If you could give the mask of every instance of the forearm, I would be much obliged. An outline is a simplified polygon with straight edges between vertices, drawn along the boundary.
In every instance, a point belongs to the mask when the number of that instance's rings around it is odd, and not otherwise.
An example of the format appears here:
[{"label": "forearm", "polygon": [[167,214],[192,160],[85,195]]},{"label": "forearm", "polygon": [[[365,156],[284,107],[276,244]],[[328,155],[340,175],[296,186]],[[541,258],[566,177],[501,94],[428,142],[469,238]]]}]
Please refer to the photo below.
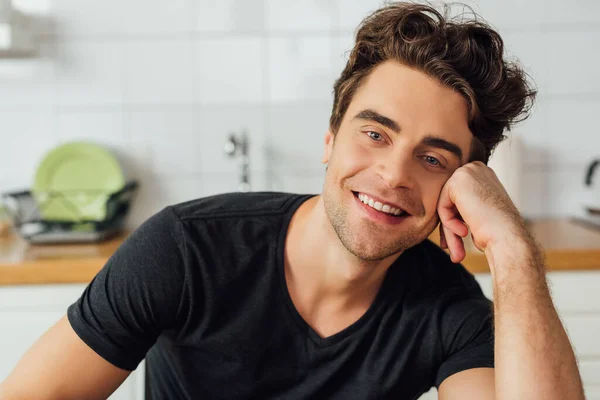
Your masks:
[{"label": "forearm", "polygon": [[572,347],[553,304],[547,285],[542,251],[530,235],[524,234],[520,239],[511,239],[486,248],[486,255],[489,262],[494,284],[496,400],[531,399],[551,400],[556,399],[584,399],[583,390],[576,360]]}]

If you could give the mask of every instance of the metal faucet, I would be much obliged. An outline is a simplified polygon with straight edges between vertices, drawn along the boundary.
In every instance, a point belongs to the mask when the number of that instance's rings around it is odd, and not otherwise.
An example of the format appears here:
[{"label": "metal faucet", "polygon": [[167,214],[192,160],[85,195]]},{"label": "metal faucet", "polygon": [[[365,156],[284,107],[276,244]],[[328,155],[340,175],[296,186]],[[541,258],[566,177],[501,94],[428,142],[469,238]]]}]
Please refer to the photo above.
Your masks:
[{"label": "metal faucet", "polygon": [[235,133],[230,133],[224,147],[225,154],[231,157],[239,157],[240,171],[240,181],[238,185],[238,190],[241,192],[248,192],[251,188],[249,181],[249,153],[248,155],[249,145],[247,130],[242,130],[241,134],[237,136]]}]

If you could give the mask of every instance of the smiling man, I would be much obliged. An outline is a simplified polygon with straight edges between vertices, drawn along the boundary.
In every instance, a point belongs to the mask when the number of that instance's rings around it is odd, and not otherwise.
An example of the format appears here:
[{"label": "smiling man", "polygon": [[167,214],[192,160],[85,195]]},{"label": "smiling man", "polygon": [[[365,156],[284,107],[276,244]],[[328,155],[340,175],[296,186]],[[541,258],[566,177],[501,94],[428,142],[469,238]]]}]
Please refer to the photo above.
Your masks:
[{"label": "smiling man", "polygon": [[[327,170],[322,196],[275,193],[226,194],[167,207],[144,224],[118,250],[61,321],[33,346],[0,389],[0,399],[105,399],[145,357],[152,399],[415,399],[434,386],[444,400],[584,399],[575,357],[547,290],[542,253],[493,171],[484,164],[513,121],[525,117],[533,95],[519,67],[504,60],[502,42],[497,33],[479,22],[452,22],[427,6],[393,3],[371,15],[360,26],[350,58],[334,88],[335,100],[323,151]],[[476,246],[488,257],[496,297],[492,306],[473,277],[459,263],[465,255],[461,239],[470,233]],[[450,256],[426,238],[441,224],[441,246],[449,250]]]}]

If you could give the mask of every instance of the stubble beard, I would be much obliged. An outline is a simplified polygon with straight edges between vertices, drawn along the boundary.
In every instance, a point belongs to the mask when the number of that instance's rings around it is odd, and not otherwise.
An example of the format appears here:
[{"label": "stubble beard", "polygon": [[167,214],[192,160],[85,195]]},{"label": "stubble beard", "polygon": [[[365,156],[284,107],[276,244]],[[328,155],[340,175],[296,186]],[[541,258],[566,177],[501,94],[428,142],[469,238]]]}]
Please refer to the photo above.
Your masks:
[{"label": "stubble beard", "polygon": [[[360,228],[355,227],[351,227],[347,211],[341,202],[329,194],[327,190],[323,191],[323,201],[326,214],[330,222],[340,241],[347,250],[356,257],[361,260],[368,261],[379,261],[410,248],[424,240],[428,235],[424,235],[411,229],[405,234],[392,240],[387,240],[382,244],[377,238],[382,236],[376,224],[372,223]],[[369,238],[375,238],[371,241]]]}]

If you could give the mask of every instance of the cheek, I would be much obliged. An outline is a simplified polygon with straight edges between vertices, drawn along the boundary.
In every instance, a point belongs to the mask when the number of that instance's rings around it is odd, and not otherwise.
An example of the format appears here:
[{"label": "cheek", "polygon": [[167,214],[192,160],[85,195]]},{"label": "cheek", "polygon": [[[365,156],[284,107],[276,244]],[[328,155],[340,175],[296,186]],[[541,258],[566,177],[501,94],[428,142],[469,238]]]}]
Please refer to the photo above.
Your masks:
[{"label": "cheek", "polygon": [[372,153],[366,149],[350,142],[346,142],[344,143],[339,143],[339,146],[334,147],[334,154],[336,169],[346,176],[351,175],[370,166],[372,162]]}]

